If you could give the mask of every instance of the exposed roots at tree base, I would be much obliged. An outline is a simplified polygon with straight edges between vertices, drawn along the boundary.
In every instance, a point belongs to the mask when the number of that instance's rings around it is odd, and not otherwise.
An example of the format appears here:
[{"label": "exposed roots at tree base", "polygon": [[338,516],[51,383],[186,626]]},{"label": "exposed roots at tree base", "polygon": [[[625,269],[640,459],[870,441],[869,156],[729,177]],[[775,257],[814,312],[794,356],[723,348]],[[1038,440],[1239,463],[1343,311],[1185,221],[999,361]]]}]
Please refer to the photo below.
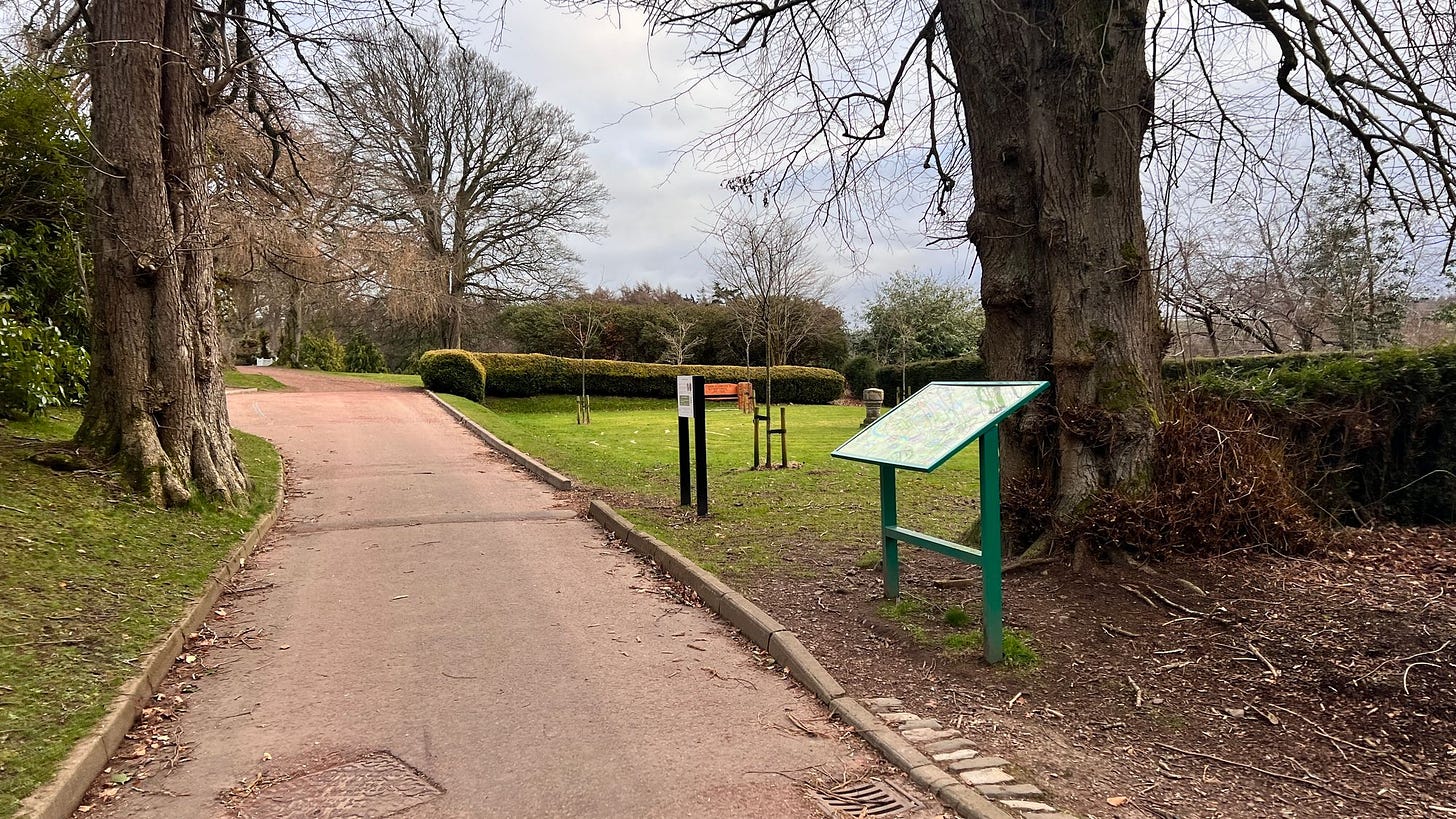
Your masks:
[{"label": "exposed roots at tree base", "polygon": [[1047,495],[1027,482],[1009,482],[1003,494],[1008,543],[1027,546],[1018,559],[1034,561],[1058,549],[1071,550],[1079,562],[1089,556],[1130,552],[1151,557],[1177,553],[1213,555],[1250,550],[1295,554],[1307,553],[1317,546],[1322,528],[1306,508],[1304,498],[1286,463],[1282,443],[1259,427],[1249,415],[1225,404],[1196,400],[1186,393],[1168,397],[1168,416],[1159,430],[1152,483],[1141,495],[1109,490],[1080,505],[1084,511],[1075,519],[1055,521]]}]

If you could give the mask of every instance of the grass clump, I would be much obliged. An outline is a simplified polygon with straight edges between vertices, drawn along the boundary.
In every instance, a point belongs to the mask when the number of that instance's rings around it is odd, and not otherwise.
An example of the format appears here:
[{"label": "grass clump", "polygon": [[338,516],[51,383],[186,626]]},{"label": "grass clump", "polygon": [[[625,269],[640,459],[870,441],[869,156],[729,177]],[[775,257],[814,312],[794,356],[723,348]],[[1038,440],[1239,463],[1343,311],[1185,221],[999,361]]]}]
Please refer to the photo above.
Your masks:
[{"label": "grass clump", "polygon": [[867,551],[855,560],[855,566],[860,569],[867,570],[873,569],[880,565],[882,558],[882,552],[876,549]]},{"label": "grass clump", "polygon": [[946,609],[942,616],[943,622],[948,626],[954,628],[965,628],[971,625],[973,619],[969,613],[959,606],[953,606]]},{"label": "grass clump", "polygon": [[237,389],[256,389],[260,391],[286,391],[288,387],[270,376],[264,374],[244,373],[234,370],[224,372],[224,380],[227,387]]},{"label": "grass clump", "polygon": [[85,471],[62,474],[26,460],[33,452],[66,443],[79,423],[79,412],[67,411],[0,426],[0,543],[4,560],[0,562],[0,817],[12,814],[26,795],[47,780],[75,742],[90,730],[124,681],[137,674],[136,663],[192,601],[209,575],[273,502],[281,473],[280,458],[269,444],[258,437],[234,433],[254,488],[241,508],[221,508],[200,502],[183,509],[161,510],[141,502],[107,476]]}]

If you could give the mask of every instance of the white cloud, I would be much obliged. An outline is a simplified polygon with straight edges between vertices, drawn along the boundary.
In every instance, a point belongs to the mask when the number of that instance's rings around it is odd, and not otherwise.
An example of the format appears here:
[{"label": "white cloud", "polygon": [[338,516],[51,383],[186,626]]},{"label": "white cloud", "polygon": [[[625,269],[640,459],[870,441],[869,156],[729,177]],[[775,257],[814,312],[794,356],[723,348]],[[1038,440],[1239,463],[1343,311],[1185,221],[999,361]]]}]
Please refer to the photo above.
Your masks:
[{"label": "white cloud", "polygon": [[[485,30],[473,43],[503,67],[538,89],[542,98],[572,113],[580,127],[597,138],[588,155],[613,198],[607,207],[609,235],[594,242],[576,242],[586,285],[614,287],[645,280],[692,294],[708,285],[700,253],[704,241],[699,227],[712,219],[715,203],[725,200],[719,176],[702,169],[702,157],[681,156],[681,149],[719,126],[721,109],[731,100],[732,89],[708,83],[677,97],[699,77],[696,67],[685,64],[684,41],[670,36],[648,37],[641,14],[628,10],[610,19],[591,12],[577,13],[530,0],[507,6],[502,30]],[[836,292],[836,303],[851,317],[879,282],[897,269],[919,268],[950,271],[950,275],[969,275],[970,252],[927,249],[911,215],[891,239],[872,246],[856,241],[857,266],[850,263],[829,241],[821,242],[826,268],[845,270]]]}]

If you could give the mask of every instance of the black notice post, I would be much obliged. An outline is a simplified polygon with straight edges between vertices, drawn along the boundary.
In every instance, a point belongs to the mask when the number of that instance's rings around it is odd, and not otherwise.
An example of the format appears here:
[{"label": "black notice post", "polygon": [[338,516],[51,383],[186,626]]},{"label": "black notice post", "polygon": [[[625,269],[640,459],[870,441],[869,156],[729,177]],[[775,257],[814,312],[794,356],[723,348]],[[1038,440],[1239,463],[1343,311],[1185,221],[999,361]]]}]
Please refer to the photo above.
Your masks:
[{"label": "black notice post", "polygon": [[[692,505],[693,470],[690,461],[696,459],[697,506],[696,513],[699,517],[708,515],[706,442],[705,385],[703,376],[681,376],[678,381],[678,425],[680,506],[687,507]],[[695,447],[690,448],[690,437],[695,438]],[[689,430],[690,416],[693,430],[691,437]]]},{"label": "black notice post", "polygon": [[697,495],[697,515],[703,517],[708,515],[708,498],[705,395],[705,380],[703,376],[693,376],[692,383],[695,448]]}]

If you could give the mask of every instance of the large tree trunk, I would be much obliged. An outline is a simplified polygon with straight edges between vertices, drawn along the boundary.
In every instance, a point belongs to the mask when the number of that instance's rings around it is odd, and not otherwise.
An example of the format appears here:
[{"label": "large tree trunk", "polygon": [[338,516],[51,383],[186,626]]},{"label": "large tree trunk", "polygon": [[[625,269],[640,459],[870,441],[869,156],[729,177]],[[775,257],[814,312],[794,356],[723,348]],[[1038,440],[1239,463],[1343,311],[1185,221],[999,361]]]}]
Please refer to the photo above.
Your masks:
[{"label": "large tree trunk", "polygon": [[970,134],[975,204],[969,227],[982,267],[982,295],[987,318],[984,357],[992,378],[1051,380],[1053,393],[1009,424],[1003,439],[1003,462],[1010,477],[1040,477],[1053,495],[1058,518],[1074,517],[1099,490],[1116,486],[1134,491],[1148,482],[1161,394],[1159,364],[1164,343],[1147,252],[1139,178],[1140,151],[1152,103],[1152,85],[1144,63],[1145,0],[942,0],[940,5]]},{"label": "large tree trunk", "polygon": [[248,481],[230,434],[222,373],[211,251],[206,240],[206,170],[203,163],[203,95],[196,76],[192,4],[187,0],[100,0],[91,4],[92,41],[90,47],[91,103],[98,172],[93,244],[95,272],[90,391],[78,441],[104,456],[117,458],[124,475],[145,495],[168,506],[185,503],[197,492],[228,502],[245,493]]}]

